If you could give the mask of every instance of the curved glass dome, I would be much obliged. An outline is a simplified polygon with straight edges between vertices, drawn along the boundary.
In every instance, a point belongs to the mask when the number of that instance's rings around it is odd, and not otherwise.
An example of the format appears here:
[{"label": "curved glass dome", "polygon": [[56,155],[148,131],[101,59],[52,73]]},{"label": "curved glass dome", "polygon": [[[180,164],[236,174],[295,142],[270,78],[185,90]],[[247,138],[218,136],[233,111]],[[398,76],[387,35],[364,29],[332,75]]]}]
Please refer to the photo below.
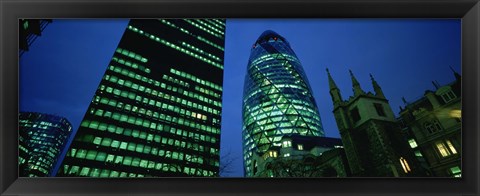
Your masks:
[{"label": "curved glass dome", "polygon": [[316,103],[312,95],[312,91],[301,64],[287,40],[275,32],[267,29],[255,42],[252,47],[247,69],[247,73],[245,79],[243,99],[243,142],[245,173],[247,177],[254,175],[253,171],[254,163],[251,159],[253,153],[264,154],[271,146],[281,146],[280,141],[283,135],[292,134],[296,134],[308,136],[324,136],[324,133]]}]

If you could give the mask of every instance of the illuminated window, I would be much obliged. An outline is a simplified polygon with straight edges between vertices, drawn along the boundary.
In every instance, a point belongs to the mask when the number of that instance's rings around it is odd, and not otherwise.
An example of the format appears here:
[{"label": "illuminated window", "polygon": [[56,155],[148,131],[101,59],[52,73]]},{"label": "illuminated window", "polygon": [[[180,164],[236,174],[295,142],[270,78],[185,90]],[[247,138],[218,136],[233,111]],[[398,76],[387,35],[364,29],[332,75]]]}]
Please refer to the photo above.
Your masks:
[{"label": "illuminated window", "polygon": [[450,172],[453,177],[460,178],[461,176],[461,171],[460,167],[456,166],[451,168],[450,167]]},{"label": "illuminated window", "polygon": [[440,141],[438,142],[436,142],[436,147],[438,151],[442,157],[445,157],[450,155],[450,153],[447,149],[444,143]]},{"label": "illuminated window", "polygon": [[413,139],[409,139],[408,141],[411,148],[416,148],[418,146],[415,140]]},{"label": "illuminated window", "polygon": [[269,157],[274,157],[274,158],[278,156],[278,155],[277,151],[269,151],[269,155],[268,153]]},{"label": "illuminated window", "polygon": [[298,150],[303,150],[303,145],[302,144],[298,144],[298,146],[297,144]]},{"label": "illuminated window", "polygon": [[442,98],[445,103],[447,103],[451,101],[456,98],[456,96],[451,90],[441,95]]},{"label": "illuminated window", "polygon": [[282,147],[291,147],[292,146],[291,141],[283,141],[282,143]]},{"label": "illuminated window", "polygon": [[419,151],[415,151],[414,154],[415,152],[415,156],[419,157],[423,157],[422,153]]},{"label": "illuminated window", "polygon": [[400,162],[405,173],[407,173],[411,172],[411,170],[407,161],[402,157],[400,157]]},{"label": "illuminated window", "polygon": [[455,148],[450,141],[451,140],[446,140],[446,142],[450,150],[453,154],[457,154],[457,152]]}]

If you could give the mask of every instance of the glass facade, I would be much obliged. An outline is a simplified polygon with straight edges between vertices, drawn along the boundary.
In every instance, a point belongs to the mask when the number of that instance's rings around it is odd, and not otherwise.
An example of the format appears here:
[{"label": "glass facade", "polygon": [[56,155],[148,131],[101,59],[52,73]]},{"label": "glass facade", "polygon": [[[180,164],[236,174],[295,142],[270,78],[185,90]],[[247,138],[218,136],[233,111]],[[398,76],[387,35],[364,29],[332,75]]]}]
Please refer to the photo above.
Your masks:
[{"label": "glass facade", "polygon": [[198,176],[218,176],[219,164],[221,101],[222,93],[225,19],[159,19],[157,20],[131,20],[110,62],[63,163],[59,176],[120,177]]},{"label": "glass facade", "polygon": [[72,127],[69,121],[65,118],[53,115],[27,112],[20,112],[19,117],[19,177],[43,177],[54,176],[53,169],[71,133]]},{"label": "glass facade", "polygon": [[263,153],[273,146],[281,146],[280,141],[283,135],[292,134],[297,134],[305,136],[324,136],[324,133],[319,113],[306,76],[299,60],[290,46],[287,40],[275,32],[268,30],[263,33],[257,40],[252,47],[247,69],[247,73],[245,79],[243,101],[243,143],[245,175],[249,177],[253,176],[253,163],[251,159],[253,153]]}]

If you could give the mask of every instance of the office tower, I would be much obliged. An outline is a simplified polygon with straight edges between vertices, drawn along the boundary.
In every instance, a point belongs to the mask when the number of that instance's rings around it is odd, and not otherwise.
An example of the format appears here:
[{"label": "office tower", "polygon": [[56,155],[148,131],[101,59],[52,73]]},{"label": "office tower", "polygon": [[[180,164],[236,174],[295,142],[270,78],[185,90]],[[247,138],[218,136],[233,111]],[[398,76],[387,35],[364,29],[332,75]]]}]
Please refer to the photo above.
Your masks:
[{"label": "office tower", "polygon": [[462,152],[461,137],[461,111],[462,107],[461,102],[461,76],[452,69],[455,80],[448,84],[441,86],[434,81],[435,90],[427,90],[422,97],[414,101],[408,102],[404,99],[405,106],[401,108],[399,120],[405,132],[408,133],[408,141],[416,156],[422,164],[429,171],[431,176],[446,177],[461,177],[462,171],[461,157]]},{"label": "office tower", "polygon": [[20,112],[19,117],[19,177],[43,177],[54,176],[53,169],[58,160],[60,154],[64,148],[67,140],[71,134],[72,128],[70,122],[65,118],[53,115],[29,112]]},{"label": "office tower", "polygon": [[50,19],[19,19],[19,41],[20,57],[24,52],[29,50],[30,45],[36,40],[38,36],[41,36],[42,31],[45,29],[48,24],[52,22],[52,20]]},{"label": "office tower", "polygon": [[254,171],[259,164],[252,160],[253,153],[264,153],[274,146],[281,146],[281,140],[284,135],[289,134],[298,134],[304,136],[323,136],[324,134],[318,110],[310,87],[306,76],[299,60],[285,38],[272,31],[268,30],[261,34],[252,47],[247,69],[247,73],[245,79],[243,99],[243,144],[245,173],[247,177],[255,176]]},{"label": "office tower", "polygon": [[220,129],[223,71],[225,20],[221,19],[158,19],[153,20],[130,20],[127,28],[110,62],[64,160],[59,176],[118,177],[200,176],[218,176],[219,164]]},{"label": "office tower", "polygon": [[350,169],[353,176],[390,177],[413,176],[425,176],[422,169],[415,158],[396,120],[393,112],[380,86],[374,78],[370,75],[374,91],[374,93],[363,91],[358,81],[352,72],[350,72],[354,94],[347,100],[343,100],[339,89],[327,69],[331,97],[334,107],[333,111],[342,140]]}]

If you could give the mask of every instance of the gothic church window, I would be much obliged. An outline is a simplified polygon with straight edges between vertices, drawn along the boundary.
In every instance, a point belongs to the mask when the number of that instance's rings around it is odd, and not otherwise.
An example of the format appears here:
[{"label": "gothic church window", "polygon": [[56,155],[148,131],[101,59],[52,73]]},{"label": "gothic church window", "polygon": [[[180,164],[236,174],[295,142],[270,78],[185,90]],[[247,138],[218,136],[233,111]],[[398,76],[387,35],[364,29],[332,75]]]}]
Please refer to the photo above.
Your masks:
[{"label": "gothic church window", "polygon": [[378,115],[381,116],[386,116],[384,109],[382,105],[383,104],[375,103],[374,102],[374,106]]},{"label": "gothic church window", "polygon": [[359,111],[357,107],[354,107],[350,112],[351,117],[354,123],[358,122],[361,118]]}]

